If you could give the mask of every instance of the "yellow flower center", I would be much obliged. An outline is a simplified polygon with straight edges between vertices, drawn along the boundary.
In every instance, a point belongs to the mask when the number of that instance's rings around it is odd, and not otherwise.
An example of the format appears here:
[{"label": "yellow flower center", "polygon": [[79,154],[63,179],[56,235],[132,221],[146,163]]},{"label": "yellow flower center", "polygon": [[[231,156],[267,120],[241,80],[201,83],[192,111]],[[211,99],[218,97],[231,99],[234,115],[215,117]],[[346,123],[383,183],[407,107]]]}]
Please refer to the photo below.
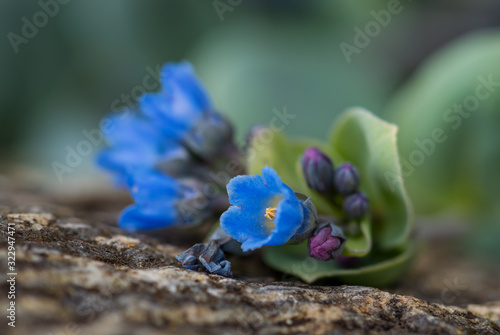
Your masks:
[{"label": "yellow flower center", "polygon": [[266,208],[266,212],[264,216],[271,221],[274,221],[276,214],[276,207],[268,207],[270,208]]}]

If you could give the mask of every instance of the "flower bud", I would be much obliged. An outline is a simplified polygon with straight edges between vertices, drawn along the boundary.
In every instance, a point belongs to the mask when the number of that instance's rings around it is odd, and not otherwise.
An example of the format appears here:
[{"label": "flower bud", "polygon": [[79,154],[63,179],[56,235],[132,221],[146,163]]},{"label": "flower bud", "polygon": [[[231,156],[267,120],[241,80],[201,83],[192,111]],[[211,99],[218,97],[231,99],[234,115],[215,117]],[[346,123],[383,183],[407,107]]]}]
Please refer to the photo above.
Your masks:
[{"label": "flower bud", "polygon": [[349,218],[354,219],[360,219],[365,216],[368,210],[369,206],[369,202],[367,196],[362,193],[355,193],[345,198],[343,204],[343,209],[345,213]]},{"label": "flower bud", "polygon": [[354,193],[358,189],[359,183],[359,175],[358,171],[356,167],[349,163],[344,163],[339,166],[335,171],[334,180],[335,189],[340,195],[345,196]]},{"label": "flower bud", "polygon": [[318,260],[327,261],[335,258],[342,253],[344,245],[346,239],[341,229],[337,225],[336,227],[333,223],[329,223],[321,226],[315,231],[314,235],[309,238],[309,256]]},{"label": "flower bud", "polygon": [[332,161],[327,155],[315,147],[312,147],[305,150],[302,157],[302,170],[308,186],[313,190],[324,194],[333,191],[333,184],[334,170]]}]

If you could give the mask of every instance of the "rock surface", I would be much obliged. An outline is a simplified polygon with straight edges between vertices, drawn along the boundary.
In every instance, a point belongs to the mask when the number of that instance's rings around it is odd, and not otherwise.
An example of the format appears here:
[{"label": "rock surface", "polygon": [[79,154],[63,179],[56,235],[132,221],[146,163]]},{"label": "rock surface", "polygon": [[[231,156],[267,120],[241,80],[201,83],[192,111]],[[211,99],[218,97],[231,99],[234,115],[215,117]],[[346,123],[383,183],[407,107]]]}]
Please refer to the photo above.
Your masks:
[{"label": "rock surface", "polygon": [[[116,212],[123,204],[123,200],[116,203],[104,199],[79,202],[71,204],[17,190],[6,190],[0,195],[2,219],[0,223],[0,267],[1,289],[0,308],[3,312],[0,333],[27,334],[257,334],[403,334],[500,334],[500,293],[484,294],[492,301],[468,299],[475,304],[460,307],[444,305],[443,296],[451,299],[455,293],[456,303],[467,296],[467,289],[454,287],[442,294],[444,288],[432,297],[433,289],[422,288],[424,281],[405,280],[391,291],[408,294],[416,291],[417,297],[386,292],[375,288],[352,286],[312,286],[297,282],[281,282],[272,277],[276,274],[268,270],[252,277],[247,276],[252,270],[263,266],[254,259],[242,261],[235,260],[235,280],[182,269],[173,257],[202,236],[203,232],[170,231],[164,236],[131,235],[120,230],[114,224]],[[5,316],[8,305],[7,294],[7,223],[15,223],[16,255],[16,328],[8,327]],[[418,275],[419,264],[409,276]],[[419,285],[412,291],[411,285]]]}]

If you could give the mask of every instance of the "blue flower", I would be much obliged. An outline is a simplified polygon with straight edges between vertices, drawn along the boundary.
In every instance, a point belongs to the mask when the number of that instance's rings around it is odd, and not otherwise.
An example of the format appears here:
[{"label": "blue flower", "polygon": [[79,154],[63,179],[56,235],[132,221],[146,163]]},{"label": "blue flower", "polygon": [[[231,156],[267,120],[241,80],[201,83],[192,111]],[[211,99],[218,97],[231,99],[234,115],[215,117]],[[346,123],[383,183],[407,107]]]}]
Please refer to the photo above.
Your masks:
[{"label": "blue flower", "polygon": [[194,187],[186,185],[166,175],[159,173],[150,171],[137,173],[129,176],[129,190],[135,202],[136,203],[125,208],[122,212],[119,219],[119,226],[128,231],[159,229],[177,225],[191,224],[198,223],[206,217],[206,211],[192,211],[189,213],[181,211],[184,204],[201,195]]},{"label": "blue flower", "polygon": [[243,251],[253,250],[265,246],[283,245],[295,236],[311,230],[315,222],[315,213],[311,202],[299,200],[291,188],[283,183],[275,170],[265,166],[262,170],[262,177],[258,175],[244,175],[234,177],[227,186],[231,207],[221,215],[221,228],[234,239],[242,243],[241,247]]},{"label": "blue flower", "polygon": [[139,103],[142,111],[162,129],[164,133],[179,140],[183,138],[201,118],[206,113],[213,110],[212,104],[208,95],[200,82],[197,78],[193,68],[189,63],[184,62],[178,64],[170,63],[165,65],[162,69],[160,76],[162,86],[162,90],[157,93],[148,93],[142,96]]},{"label": "blue flower", "polygon": [[147,120],[135,113],[129,112],[124,112],[126,113],[113,115],[109,117],[110,122],[108,126],[109,131],[103,131],[107,143],[109,147],[101,151],[96,158],[97,164],[106,169],[115,173],[116,180],[119,185],[126,186],[127,175],[144,171],[154,170],[157,165],[161,163],[182,155],[185,149],[171,139],[167,138]]}]

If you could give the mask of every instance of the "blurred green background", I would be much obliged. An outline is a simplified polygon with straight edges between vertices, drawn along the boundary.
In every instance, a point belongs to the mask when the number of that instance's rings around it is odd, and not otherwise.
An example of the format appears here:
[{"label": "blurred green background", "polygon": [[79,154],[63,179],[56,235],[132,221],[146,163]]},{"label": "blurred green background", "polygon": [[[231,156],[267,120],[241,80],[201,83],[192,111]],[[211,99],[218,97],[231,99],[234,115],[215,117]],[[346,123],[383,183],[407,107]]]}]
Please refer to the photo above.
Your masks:
[{"label": "blurred green background", "polygon": [[[53,171],[53,162],[65,163],[68,150],[75,150],[87,132],[97,129],[102,118],[111,111],[135,103],[135,98],[149,88],[157,86],[155,70],[165,62],[187,60],[191,61],[219,109],[235,123],[241,141],[250,125],[270,122],[275,108],[296,115],[284,131],[292,137],[312,136],[323,140],[334,118],[347,107],[362,106],[400,126],[400,144],[402,156],[409,161],[414,150],[419,150],[414,141],[428,138],[434,129],[450,125],[442,117],[446,110],[474,92],[479,76],[500,75],[500,37],[496,28],[500,26],[500,2],[491,0],[465,1],[311,1],[249,0],[193,1],[43,0],[39,1],[1,1],[0,6],[0,30],[4,36],[0,48],[0,125],[0,171],[63,193],[81,192],[99,185],[103,175],[94,168],[92,156],[97,152],[98,145],[61,179]],[[463,127],[448,133],[450,139],[439,145],[405,178],[418,213],[451,212],[458,216],[471,214],[497,227],[500,176],[497,171],[500,163],[500,90],[480,106],[473,117],[463,118]]]}]

